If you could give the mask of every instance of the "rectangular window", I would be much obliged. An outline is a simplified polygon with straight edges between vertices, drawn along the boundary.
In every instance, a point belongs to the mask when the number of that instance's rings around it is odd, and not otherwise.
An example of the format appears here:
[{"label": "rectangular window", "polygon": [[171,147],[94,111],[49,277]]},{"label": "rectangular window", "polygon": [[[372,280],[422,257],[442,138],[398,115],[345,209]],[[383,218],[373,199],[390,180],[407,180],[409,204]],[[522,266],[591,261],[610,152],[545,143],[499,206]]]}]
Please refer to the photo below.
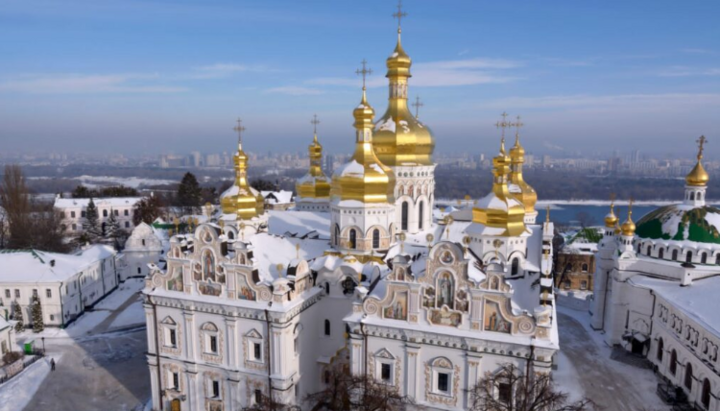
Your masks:
[{"label": "rectangular window", "polygon": [[510,403],[512,399],[512,388],[510,384],[508,383],[500,383],[498,386],[498,399],[502,402],[506,404]]},{"label": "rectangular window", "polygon": [[218,352],[217,347],[217,337],[215,336],[210,336],[210,352],[212,353],[216,353]]},{"label": "rectangular window", "polygon": [[449,390],[449,374],[447,373],[438,373],[438,379],[437,381],[438,383],[437,387],[438,391],[443,392],[448,392]]},{"label": "rectangular window", "polygon": [[260,360],[262,359],[261,346],[261,344],[257,343],[253,343],[253,351],[254,359],[259,361]]},{"label": "rectangular window", "polygon": [[261,390],[255,390],[254,392],[255,404],[260,404],[262,401],[262,394]]},{"label": "rectangular window", "polygon": [[125,228],[129,228],[130,226],[130,224],[127,220],[125,223]]},{"label": "rectangular window", "polygon": [[77,226],[76,224],[72,224],[72,230],[75,231],[77,230]]},{"label": "rectangular window", "polygon": [[6,298],[11,298],[11,290],[6,288],[5,293]]},{"label": "rectangular window", "polygon": [[219,398],[220,396],[220,385],[219,381],[212,380],[212,393],[214,398]]},{"label": "rectangular window", "polygon": [[294,353],[297,354],[299,353],[299,342],[297,336],[294,340]]},{"label": "rectangular window", "polygon": [[169,330],[169,335],[170,345],[174,347],[177,345],[176,342],[176,332],[174,329],[170,329],[172,330]]},{"label": "rectangular window", "polygon": [[33,289],[32,294],[33,297],[37,297],[38,295],[38,291],[37,289]]},{"label": "rectangular window", "polygon": [[69,289],[68,285],[65,285],[65,293],[68,294],[69,290]]},{"label": "rectangular window", "polygon": [[54,321],[54,315],[51,314],[49,317],[50,317],[50,321]]},{"label": "rectangular window", "polygon": [[126,208],[124,211],[124,216],[129,216],[129,212]]},{"label": "rectangular window", "polygon": [[71,217],[74,218],[76,217],[76,215],[75,211],[71,211]]},{"label": "rectangular window", "polygon": [[52,298],[52,290],[50,289],[46,289],[46,297],[48,298]]},{"label": "rectangular window", "polygon": [[119,216],[119,211],[117,210],[112,210],[114,211],[114,215],[117,216]]},{"label": "rectangular window", "polygon": [[19,289],[15,289],[15,298],[20,298],[20,293]]},{"label": "rectangular window", "polygon": [[392,369],[392,365],[390,364],[384,363],[382,364],[381,365],[381,380],[385,382],[389,382],[391,381]]},{"label": "rectangular window", "polygon": [[174,372],[172,374],[172,382],[173,386],[171,386],[177,390],[179,389],[179,374]]},{"label": "rectangular window", "polygon": [[[81,217],[84,218],[86,217],[86,211],[81,211]],[[73,212],[73,216],[74,218],[74,214]]]}]

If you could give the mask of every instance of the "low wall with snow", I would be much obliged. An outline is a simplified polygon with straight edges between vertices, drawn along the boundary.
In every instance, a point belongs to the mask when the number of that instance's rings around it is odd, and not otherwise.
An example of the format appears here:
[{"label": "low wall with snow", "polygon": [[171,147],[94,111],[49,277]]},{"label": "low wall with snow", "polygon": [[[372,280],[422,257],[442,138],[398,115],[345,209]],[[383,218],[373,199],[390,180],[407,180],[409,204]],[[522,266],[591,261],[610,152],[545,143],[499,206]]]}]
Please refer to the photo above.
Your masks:
[{"label": "low wall with snow", "polygon": [[555,294],[555,300],[557,305],[563,307],[578,311],[588,311],[590,307],[591,295],[575,295],[571,292],[568,292],[566,295],[558,293]]}]

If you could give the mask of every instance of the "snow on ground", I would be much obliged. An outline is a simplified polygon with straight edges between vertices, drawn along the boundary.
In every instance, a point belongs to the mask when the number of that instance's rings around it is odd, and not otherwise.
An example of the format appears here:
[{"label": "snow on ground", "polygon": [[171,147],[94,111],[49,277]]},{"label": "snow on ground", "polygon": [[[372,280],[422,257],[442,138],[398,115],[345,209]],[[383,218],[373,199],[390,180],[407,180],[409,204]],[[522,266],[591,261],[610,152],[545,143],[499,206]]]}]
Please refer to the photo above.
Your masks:
[{"label": "snow on ground", "polygon": [[122,304],[132,295],[140,291],[144,286],[144,279],[136,278],[131,278],[122,284],[108,296],[95,306],[96,310],[102,309],[115,310]]},{"label": "snow on ground", "polygon": [[144,308],[142,304],[142,300],[140,296],[137,296],[137,300],[127,307],[125,309],[111,324],[110,328],[117,328],[130,326],[132,325],[145,324],[145,315]]},{"label": "snow on ground", "polygon": [[585,396],[585,392],[579,382],[580,378],[578,372],[564,353],[561,350],[558,355],[557,364],[558,365],[557,370],[552,371],[552,378],[559,388],[560,391],[568,394],[568,402],[570,403],[582,400]]},{"label": "snow on ground", "polygon": [[25,407],[32,398],[50,371],[49,358],[44,358],[37,361],[21,372],[21,373],[0,386],[0,411],[16,411],[24,409]]},{"label": "snow on ground", "polygon": [[91,188],[94,188],[98,186],[117,185],[123,185],[127,187],[137,188],[154,185],[160,185],[177,184],[178,182],[173,180],[155,179],[132,177],[95,176],[83,175],[72,179],[78,180],[84,185]]}]

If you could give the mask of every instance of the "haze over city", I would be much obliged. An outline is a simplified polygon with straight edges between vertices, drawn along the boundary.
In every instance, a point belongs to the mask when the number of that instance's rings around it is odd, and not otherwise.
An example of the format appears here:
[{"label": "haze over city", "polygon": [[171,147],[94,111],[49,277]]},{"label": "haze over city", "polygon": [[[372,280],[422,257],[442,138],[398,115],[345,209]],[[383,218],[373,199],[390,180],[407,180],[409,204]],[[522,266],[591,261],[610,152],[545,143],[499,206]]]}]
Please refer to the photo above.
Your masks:
[{"label": "haze over city", "polygon": [[[304,151],[312,134],[311,117],[316,112],[323,121],[318,128],[327,152],[346,152],[353,137],[351,110],[358,102],[361,81],[354,73],[364,58],[373,72],[368,81],[368,100],[379,111],[387,105],[386,57],[391,53],[395,29],[388,1],[371,0],[361,3],[324,1],[306,2],[281,1],[238,4],[234,1],[181,2],[11,1],[0,1],[0,137],[4,151],[42,151],[108,153],[220,152],[234,149],[233,120],[241,115],[247,128],[246,143],[248,151]],[[420,118],[432,127],[438,142],[438,152],[466,151],[493,153],[499,134],[493,125],[504,110],[524,118],[523,138],[528,151],[555,154],[569,151],[586,153],[639,150],[645,153],[670,153],[689,158],[695,150],[691,142],[701,134],[718,135],[720,100],[720,29],[716,21],[720,6],[717,2],[645,1],[523,3],[519,2],[446,2],[414,1],[403,24],[403,45],[413,59],[410,98],[421,97]],[[708,159],[720,155],[720,143],[707,145]]]}]

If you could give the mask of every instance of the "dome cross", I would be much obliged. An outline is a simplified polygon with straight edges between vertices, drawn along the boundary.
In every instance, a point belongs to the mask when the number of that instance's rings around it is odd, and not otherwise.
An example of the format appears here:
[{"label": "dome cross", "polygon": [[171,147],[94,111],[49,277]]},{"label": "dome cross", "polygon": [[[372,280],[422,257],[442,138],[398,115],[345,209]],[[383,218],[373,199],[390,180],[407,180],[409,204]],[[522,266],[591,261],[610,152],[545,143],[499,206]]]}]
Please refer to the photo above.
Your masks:
[{"label": "dome cross", "polygon": [[241,118],[237,118],[237,125],[232,129],[238,133],[238,146],[241,146],[242,142],[242,133],[246,130],[244,126],[242,126],[242,122]]},{"label": "dome cross", "polygon": [[367,75],[372,74],[372,69],[367,68],[367,62],[364,58],[361,63],[362,65],[362,69],[357,69],[356,72],[357,75],[362,75],[363,81],[363,90],[367,89],[366,88],[366,79]]},{"label": "dome cross", "polygon": [[397,11],[398,12],[393,13],[392,17],[397,19],[398,21],[398,33],[402,32],[401,31],[401,22],[402,18],[407,17],[407,13],[402,11],[402,0],[398,0]]},{"label": "dome cross", "polygon": [[503,117],[503,121],[499,121],[495,124],[497,128],[501,128],[502,132],[501,137],[501,143],[502,147],[501,150],[503,154],[505,153],[504,149],[505,137],[505,129],[510,127],[513,125],[512,122],[508,122],[507,119],[508,113],[504,112],[500,115]]},{"label": "dome cross", "polygon": [[698,154],[697,156],[698,160],[702,159],[704,148],[704,146],[708,141],[704,135],[702,135],[697,141],[699,148]]},{"label": "dome cross", "polygon": [[513,123],[514,122],[510,122],[509,125],[510,127],[514,127],[516,128],[516,132],[515,136],[516,140],[516,144],[519,140],[519,129],[524,126],[524,123],[521,122],[521,117],[518,115],[516,118],[517,121]]},{"label": "dome cross", "polygon": [[419,96],[417,96],[416,99],[417,100],[413,103],[412,104],[413,107],[415,107],[416,111],[415,115],[416,119],[419,119],[419,108],[424,106],[424,105],[421,101]]},{"label": "dome cross", "polygon": [[310,123],[313,125],[314,133],[316,136],[317,132],[317,125],[321,123],[320,122],[318,119],[317,114],[315,114],[314,113],[313,118]]}]

